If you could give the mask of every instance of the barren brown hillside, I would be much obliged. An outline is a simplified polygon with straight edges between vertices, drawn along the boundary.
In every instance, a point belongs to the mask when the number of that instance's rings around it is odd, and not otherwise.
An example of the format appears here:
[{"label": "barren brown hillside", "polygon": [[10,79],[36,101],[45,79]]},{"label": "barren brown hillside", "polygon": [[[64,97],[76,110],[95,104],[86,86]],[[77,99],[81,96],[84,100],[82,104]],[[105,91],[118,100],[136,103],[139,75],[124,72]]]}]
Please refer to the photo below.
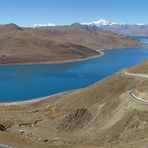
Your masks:
[{"label": "barren brown hillside", "polygon": [[0,26],[0,63],[16,63],[33,62],[37,62],[56,61],[69,60],[83,58],[98,55],[98,52],[89,48],[77,44],[73,44],[68,42],[63,42],[50,38],[47,37],[38,32],[30,31],[32,30],[23,29],[19,27],[14,24],[10,24],[8,25]]},{"label": "barren brown hillside", "polygon": [[141,63],[136,65],[129,69],[130,72],[135,73],[139,73],[148,74],[148,60],[146,60],[142,62]]},{"label": "barren brown hillside", "polygon": [[35,29],[39,31],[44,34],[45,34],[49,37],[50,37],[63,41],[70,42],[74,44],[78,44],[84,46],[95,49],[104,49],[113,48],[128,47],[132,47],[139,43],[135,40],[129,38],[123,37],[125,36],[118,35],[109,31],[104,31],[100,29],[99,29],[95,26],[84,26],[80,24],[76,23],[69,26],[65,26],[47,27],[40,27]]},{"label": "barren brown hillside", "polygon": [[70,60],[79,59],[85,59],[83,58],[99,55],[99,53],[93,49],[109,48],[126,47],[131,47],[140,45],[140,43],[133,39],[126,38],[122,36],[116,35],[110,32],[100,31],[94,29],[96,28],[86,28],[76,24],[68,27],[55,27],[32,29],[34,28],[22,28],[14,24],[10,24],[6,25],[0,25],[0,64],[15,63],[20,63],[43,62],[50,62]]},{"label": "barren brown hillside", "polygon": [[[142,97],[144,93],[146,98],[148,95],[148,78],[134,77],[126,75],[123,70],[112,76],[87,88],[68,92],[56,96],[48,97],[44,100],[35,102],[28,104],[16,105],[11,105],[7,106],[1,105],[0,109],[1,113],[0,116],[1,124],[8,128],[8,130],[0,134],[0,143],[8,144],[17,148],[22,148],[41,147],[39,148],[48,147],[81,148],[129,148],[146,148],[148,144],[148,108],[146,104],[139,103],[131,99],[128,95],[128,90],[134,90],[139,93],[139,97]],[[143,72],[142,70],[147,68],[146,60],[137,67]],[[8,140],[8,137],[12,137],[12,140]]]}]

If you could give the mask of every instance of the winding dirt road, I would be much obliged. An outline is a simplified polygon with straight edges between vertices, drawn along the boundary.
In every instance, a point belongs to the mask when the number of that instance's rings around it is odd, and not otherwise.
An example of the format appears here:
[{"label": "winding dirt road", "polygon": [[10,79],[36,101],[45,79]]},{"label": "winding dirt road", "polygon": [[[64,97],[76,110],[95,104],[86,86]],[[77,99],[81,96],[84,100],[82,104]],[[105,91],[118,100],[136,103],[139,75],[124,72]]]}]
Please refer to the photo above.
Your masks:
[{"label": "winding dirt road", "polygon": [[[130,98],[138,103],[144,104],[148,105],[148,99],[144,99],[137,97],[134,93],[134,91],[130,90],[129,92],[128,90],[128,95]],[[123,69],[123,70],[125,74],[126,75],[136,77],[148,78],[148,75],[144,74],[140,74],[130,73],[126,70],[128,69]]]}]

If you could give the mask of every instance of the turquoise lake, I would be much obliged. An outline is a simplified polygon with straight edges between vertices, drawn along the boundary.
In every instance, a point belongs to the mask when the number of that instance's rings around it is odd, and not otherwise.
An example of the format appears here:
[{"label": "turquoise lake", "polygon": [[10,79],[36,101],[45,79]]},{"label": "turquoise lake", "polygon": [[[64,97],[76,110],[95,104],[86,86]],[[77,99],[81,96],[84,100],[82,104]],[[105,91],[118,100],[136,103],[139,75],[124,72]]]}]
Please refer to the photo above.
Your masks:
[{"label": "turquoise lake", "polygon": [[[90,85],[109,76],[122,69],[133,65],[145,59],[148,59],[148,47],[147,46],[143,47],[130,48],[106,50],[104,51],[105,55],[100,57],[83,61],[66,63],[60,64],[41,64],[19,65],[10,65],[0,66],[0,102],[9,102],[27,100],[54,94],[74,89],[82,88]],[[148,42],[148,37],[146,38],[138,37],[144,42]]]}]

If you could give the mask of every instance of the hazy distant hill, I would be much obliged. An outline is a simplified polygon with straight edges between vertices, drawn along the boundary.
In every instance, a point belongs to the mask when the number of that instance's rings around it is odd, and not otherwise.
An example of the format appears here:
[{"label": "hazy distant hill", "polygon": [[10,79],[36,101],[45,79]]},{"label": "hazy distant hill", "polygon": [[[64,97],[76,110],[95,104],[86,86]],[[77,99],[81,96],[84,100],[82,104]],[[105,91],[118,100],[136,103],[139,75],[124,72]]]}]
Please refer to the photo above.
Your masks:
[{"label": "hazy distant hill", "polygon": [[98,28],[102,28],[101,29],[110,31],[120,34],[132,36],[148,36],[148,25],[109,25],[105,26],[101,26]]}]

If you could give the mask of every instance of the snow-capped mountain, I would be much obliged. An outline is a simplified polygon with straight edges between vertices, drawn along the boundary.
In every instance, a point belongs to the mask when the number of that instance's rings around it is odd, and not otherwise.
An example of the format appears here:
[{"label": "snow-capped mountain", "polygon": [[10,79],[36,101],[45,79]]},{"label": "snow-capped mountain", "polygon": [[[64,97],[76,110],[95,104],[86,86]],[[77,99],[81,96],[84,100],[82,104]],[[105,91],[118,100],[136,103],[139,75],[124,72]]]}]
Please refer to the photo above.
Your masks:
[{"label": "snow-capped mountain", "polygon": [[[79,24],[83,25],[96,26],[100,27],[103,26],[113,26],[120,25],[118,26],[122,25],[121,26],[125,25],[128,26],[126,25],[130,26],[135,25],[139,26],[143,26],[146,25],[142,23],[136,24],[131,24],[121,23],[117,23],[109,20],[103,19],[101,19],[96,21],[90,22],[83,22]],[[35,24],[32,26],[30,27],[36,28],[41,27],[56,26],[58,26],[52,23],[48,23],[46,24]]]},{"label": "snow-capped mountain", "polygon": [[[94,29],[93,26],[94,28],[95,26],[95,30],[100,29],[102,30],[114,32],[118,34],[133,36],[148,36],[148,24],[139,23],[135,24],[117,23],[109,20],[103,19],[99,19],[101,20],[91,22],[75,23],[71,25],[71,24],[64,26],[66,25],[59,25],[64,27],[68,26],[72,26],[77,24],[78,25],[83,25],[89,27],[87,26],[91,27],[88,29]],[[54,27],[58,26],[52,23],[48,23],[46,24],[36,24],[31,27],[33,28],[46,27],[51,26],[56,26]]]},{"label": "snow-capped mountain", "polygon": [[89,23],[85,22],[81,23],[83,25],[90,25],[103,26],[112,25],[119,24],[108,20],[102,19],[100,19],[100,20],[92,22],[87,22]]},{"label": "snow-capped mountain", "polygon": [[86,23],[81,23],[81,25],[87,25],[91,27],[92,26],[98,26],[96,27],[102,30],[114,32],[118,34],[126,35],[131,36],[148,36],[148,24],[141,23],[137,24],[131,24],[121,23],[123,24],[117,23],[103,19],[100,19],[100,20],[92,22]]},{"label": "snow-capped mountain", "polygon": [[140,26],[144,26],[145,24],[144,23],[134,24],[118,23],[108,20],[104,19],[99,19],[101,20],[90,22],[82,22],[81,25],[88,25],[93,26],[94,25],[99,27],[100,26],[108,26],[121,25],[125,25],[128,26],[126,25],[130,26],[135,25]]},{"label": "snow-capped mountain", "polygon": [[52,23],[48,23],[46,24],[35,24],[31,27],[36,28],[41,27],[52,26],[56,26],[56,25]]}]

